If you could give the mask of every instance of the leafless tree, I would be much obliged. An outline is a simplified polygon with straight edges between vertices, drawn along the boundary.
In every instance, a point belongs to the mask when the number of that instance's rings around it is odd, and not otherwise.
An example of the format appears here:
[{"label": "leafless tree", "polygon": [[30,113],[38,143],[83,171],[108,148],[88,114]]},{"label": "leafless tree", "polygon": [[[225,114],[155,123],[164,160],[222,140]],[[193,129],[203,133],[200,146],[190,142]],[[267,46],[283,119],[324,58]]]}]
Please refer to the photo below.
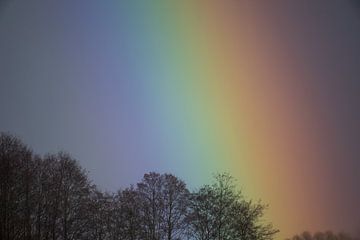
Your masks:
[{"label": "leafless tree", "polygon": [[162,197],[164,205],[163,214],[163,224],[164,238],[168,240],[179,239],[185,234],[186,229],[186,225],[185,218],[188,212],[189,192],[184,182],[171,174],[165,174],[161,176],[163,185],[162,192]]},{"label": "leafless tree", "polygon": [[[265,224],[261,221],[266,205],[245,200],[241,193],[236,190],[233,178],[228,174],[220,174],[216,175],[213,183],[202,187],[197,191],[190,194],[184,182],[171,174],[147,173],[138,184],[114,193],[103,192],[90,182],[86,172],[70,154],[62,152],[42,156],[34,155],[30,149],[17,138],[9,134],[0,134],[0,240],[11,240],[178,240],[187,238],[201,240],[271,240],[277,231],[269,224]],[[329,240],[333,239],[342,240],[352,240],[344,235],[335,235],[329,232],[312,235],[307,233],[293,238],[293,240]]]},{"label": "leafless tree", "polygon": [[273,228],[271,224],[264,224],[260,221],[266,206],[259,203],[254,204],[252,201],[246,201],[240,192],[236,190],[234,180],[229,174],[224,173],[215,175],[215,182],[211,185],[205,185],[192,195],[190,207],[190,212],[187,218],[190,226],[189,230],[192,237],[199,240],[234,240],[238,239],[245,240],[267,240],[272,239],[277,230]]},{"label": "leafless tree", "polygon": [[122,234],[124,240],[134,240],[141,239],[142,235],[142,227],[144,223],[141,217],[141,205],[142,201],[138,192],[132,187],[131,187],[122,191],[119,195],[119,200],[120,204],[118,216],[120,216],[118,219],[122,221],[117,221],[117,225],[120,226],[121,232],[121,236]]},{"label": "leafless tree", "polygon": [[31,239],[31,211],[32,203],[30,197],[32,176],[31,167],[32,154],[31,150],[18,139],[8,134],[1,133],[0,138],[0,239],[8,240],[17,239]]},{"label": "leafless tree", "polygon": [[150,172],[152,173],[145,174],[141,182],[137,184],[137,190],[139,194],[140,198],[141,206],[141,217],[143,221],[142,227],[143,233],[143,239],[148,240],[158,240],[162,239],[162,233],[161,228],[162,224],[163,208],[164,203],[161,195],[162,189],[162,179],[160,174],[154,172]]}]

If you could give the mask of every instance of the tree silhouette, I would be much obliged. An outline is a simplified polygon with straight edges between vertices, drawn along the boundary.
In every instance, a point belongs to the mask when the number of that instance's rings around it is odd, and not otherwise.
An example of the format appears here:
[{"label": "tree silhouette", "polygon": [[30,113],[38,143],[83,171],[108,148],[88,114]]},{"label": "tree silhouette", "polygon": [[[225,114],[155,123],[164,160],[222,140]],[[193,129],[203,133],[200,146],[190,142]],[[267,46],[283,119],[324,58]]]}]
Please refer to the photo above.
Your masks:
[{"label": "tree silhouette", "polygon": [[143,235],[143,239],[156,240],[162,239],[162,234],[161,227],[162,217],[163,203],[161,195],[162,181],[160,174],[154,172],[148,173],[150,174],[145,174],[141,182],[137,184],[137,190],[140,196],[141,217],[143,220],[143,227],[142,225],[144,231]]},{"label": "tree silhouette", "polygon": [[190,233],[193,238],[201,240],[205,240],[256,239],[272,239],[274,235],[278,230],[274,229],[271,224],[264,225],[260,221],[266,206],[259,203],[254,204],[252,201],[246,201],[240,192],[236,190],[233,177],[226,173],[215,175],[213,184],[204,186],[192,194],[190,208],[190,212],[188,220],[190,226]]},{"label": "tree silhouette", "polygon": [[186,219],[189,196],[189,192],[184,182],[176,177],[170,174],[163,174],[162,179],[163,184],[162,193],[164,206],[163,213],[163,220],[164,218],[163,229],[164,233],[167,240],[178,239],[185,234],[184,230],[186,226],[185,217]]},{"label": "tree silhouette", "polygon": [[306,231],[301,234],[297,235],[296,235],[291,238],[285,239],[288,240],[360,240],[352,237],[346,233],[342,232],[336,234],[331,231],[321,232],[317,232],[313,234],[307,231]]},{"label": "tree silhouette", "polygon": [[31,239],[31,221],[30,217],[32,208],[32,204],[30,198],[31,191],[30,187],[32,174],[30,170],[31,164],[32,153],[27,146],[22,143],[19,139],[7,134],[1,134],[0,139],[0,239],[8,240],[20,238],[25,239]]},{"label": "tree silhouette", "polygon": [[9,134],[1,133],[0,138],[0,240],[11,240],[144,240],[173,240],[188,239],[211,240],[234,240],[239,239],[266,240],[271,239],[277,231],[270,225],[261,224],[260,220],[266,207],[260,203],[255,203],[245,200],[242,194],[236,190],[233,178],[228,174],[216,174],[212,184],[203,186],[197,191],[190,193],[184,181],[171,174],[161,174],[153,172],[145,174],[141,181],[134,186],[112,193],[103,192],[90,182],[86,172],[70,154],[63,152],[55,154],[48,154],[42,157],[34,154],[28,147],[17,138]]}]

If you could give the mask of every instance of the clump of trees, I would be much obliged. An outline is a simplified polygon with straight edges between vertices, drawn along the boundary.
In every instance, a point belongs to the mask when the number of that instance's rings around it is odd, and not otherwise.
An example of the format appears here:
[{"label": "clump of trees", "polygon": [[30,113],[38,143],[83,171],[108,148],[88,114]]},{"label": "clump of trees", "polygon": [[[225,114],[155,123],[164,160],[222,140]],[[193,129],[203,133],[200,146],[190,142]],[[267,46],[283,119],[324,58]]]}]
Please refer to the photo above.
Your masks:
[{"label": "clump of trees", "polygon": [[233,178],[227,174],[216,174],[213,183],[200,187],[197,191],[190,192],[183,181],[171,174],[147,173],[139,183],[114,193],[103,192],[91,183],[85,170],[69,154],[62,152],[41,157],[35,154],[17,138],[9,134],[1,133],[0,138],[0,239],[5,240],[83,240],[177,240],[184,239],[207,240],[269,240],[273,238],[277,231],[271,224],[263,224],[262,217],[266,206],[260,202],[254,202],[244,199],[243,195],[236,189]]},{"label": "clump of trees", "polygon": [[307,231],[306,231],[301,234],[297,235],[296,235],[291,238],[285,239],[288,240],[359,240],[358,238],[354,238],[349,235],[346,233],[342,232],[338,233],[334,233],[331,231],[321,232],[317,232],[313,234]]}]

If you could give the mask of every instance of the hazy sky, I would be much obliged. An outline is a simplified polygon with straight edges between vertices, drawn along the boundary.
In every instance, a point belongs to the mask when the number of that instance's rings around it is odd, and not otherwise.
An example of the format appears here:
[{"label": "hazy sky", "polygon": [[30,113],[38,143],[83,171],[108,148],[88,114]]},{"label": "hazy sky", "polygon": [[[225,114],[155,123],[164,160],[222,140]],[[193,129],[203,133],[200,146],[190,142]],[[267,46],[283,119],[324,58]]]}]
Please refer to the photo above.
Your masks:
[{"label": "hazy sky", "polygon": [[[180,43],[176,28],[170,19],[165,27],[157,22],[171,16],[156,18],[164,9],[151,9],[138,5],[108,1],[91,1],[9,0],[0,2],[0,131],[7,131],[18,136],[39,154],[67,150],[88,170],[93,181],[104,189],[115,190],[137,181],[146,171],[174,172],[194,187],[207,181],[212,172],[219,170],[233,171],[230,164],[206,164],[206,156],[201,150],[215,147],[205,142],[202,133],[188,141],[189,128],[179,129],[185,121],[177,109],[185,101],[197,104],[196,98],[188,98],[188,94],[174,96],[171,91],[165,93],[164,89],[182,81],[180,74],[172,80],[174,84],[159,83],[158,78],[175,75],[177,65],[172,62],[172,68],[166,68],[167,41],[157,36],[174,33],[173,43]],[[307,78],[294,77],[293,83],[285,83],[283,94],[270,93],[286,102],[293,97],[289,89],[297,89],[300,93],[299,101],[312,104],[301,110],[306,114],[316,113],[316,125],[322,129],[316,134],[324,159],[319,160],[319,167],[309,173],[313,178],[329,184],[314,182],[314,185],[327,188],[329,195],[316,202],[328,201],[335,214],[327,214],[336,218],[327,225],[319,219],[316,226],[356,232],[360,231],[360,6],[356,1],[310,1],[267,1],[251,6],[248,19],[253,19],[252,26],[262,25],[254,42],[274,44],[276,53],[261,61],[278,66],[277,73],[281,75],[281,61],[276,63],[277,57],[290,60],[282,66],[288,77],[293,69]],[[291,113],[297,112],[302,120],[302,112],[289,105],[283,113],[295,118]],[[321,176],[321,166],[327,169],[326,178],[315,178],[316,172]],[[297,231],[301,231],[308,227],[304,216]],[[197,121],[204,123],[207,119],[195,113],[189,119],[202,119]],[[224,31],[235,31],[237,23],[232,22]],[[281,89],[282,84],[268,82],[269,86]],[[270,205],[281,206],[280,202],[270,198]],[[272,71],[259,70],[264,75]],[[258,49],[270,46],[263,43]],[[193,17],[186,24],[193,25]],[[192,131],[199,131],[196,124]],[[313,135],[308,133],[310,143]],[[318,219],[310,213],[308,217]],[[304,158],[304,166],[313,166],[306,163]],[[305,147],[298,151],[307,151]],[[293,141],[285,138],[284,142]]]}]

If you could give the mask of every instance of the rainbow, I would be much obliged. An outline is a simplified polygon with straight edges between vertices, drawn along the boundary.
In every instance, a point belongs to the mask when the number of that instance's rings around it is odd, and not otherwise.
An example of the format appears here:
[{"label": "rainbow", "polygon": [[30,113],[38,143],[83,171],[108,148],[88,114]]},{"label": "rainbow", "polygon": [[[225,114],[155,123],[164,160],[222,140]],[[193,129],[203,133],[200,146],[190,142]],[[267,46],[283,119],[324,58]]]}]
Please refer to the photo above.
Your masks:
[{"label": "rainbow", "polygon": [[[127,52],[123,53],[128,68],[124,77],[137,82],[141,91],[143,133],[146,140],[139,139],[137,151],[144,151],[141,146],[146,146],[143,163],[128,163],[148,166],[149,169],[157,169],[159,164],[167,171],[173,172],[194,186],[207,182],[215,171],[227,171],[237,178],[239,186],[245,195],[253,199],[261,199],[270,206],[266,216],[280,231],[279,240],[305,230],[320,230],[335,227],[328,214],[332,206],[326,200],[330,190],[323,187],[327,172],[323,163],[326,156],[319,131],[324,129],[317,108],[311,104],[311,97],[304,95],[307,86],[302,84],[302,79],[311,77],[311,72],[302,71],[305,63],[295,61],[290,54],[297,54],[276,36],[278,30],[267,24],[268,17],[259,4],[252,1],[230,2],[176,1],[142,2],[135,1],[125,4],[118,4],[122,43]],[[145,162],[154,151],[160,159],[157,163]]]}]

